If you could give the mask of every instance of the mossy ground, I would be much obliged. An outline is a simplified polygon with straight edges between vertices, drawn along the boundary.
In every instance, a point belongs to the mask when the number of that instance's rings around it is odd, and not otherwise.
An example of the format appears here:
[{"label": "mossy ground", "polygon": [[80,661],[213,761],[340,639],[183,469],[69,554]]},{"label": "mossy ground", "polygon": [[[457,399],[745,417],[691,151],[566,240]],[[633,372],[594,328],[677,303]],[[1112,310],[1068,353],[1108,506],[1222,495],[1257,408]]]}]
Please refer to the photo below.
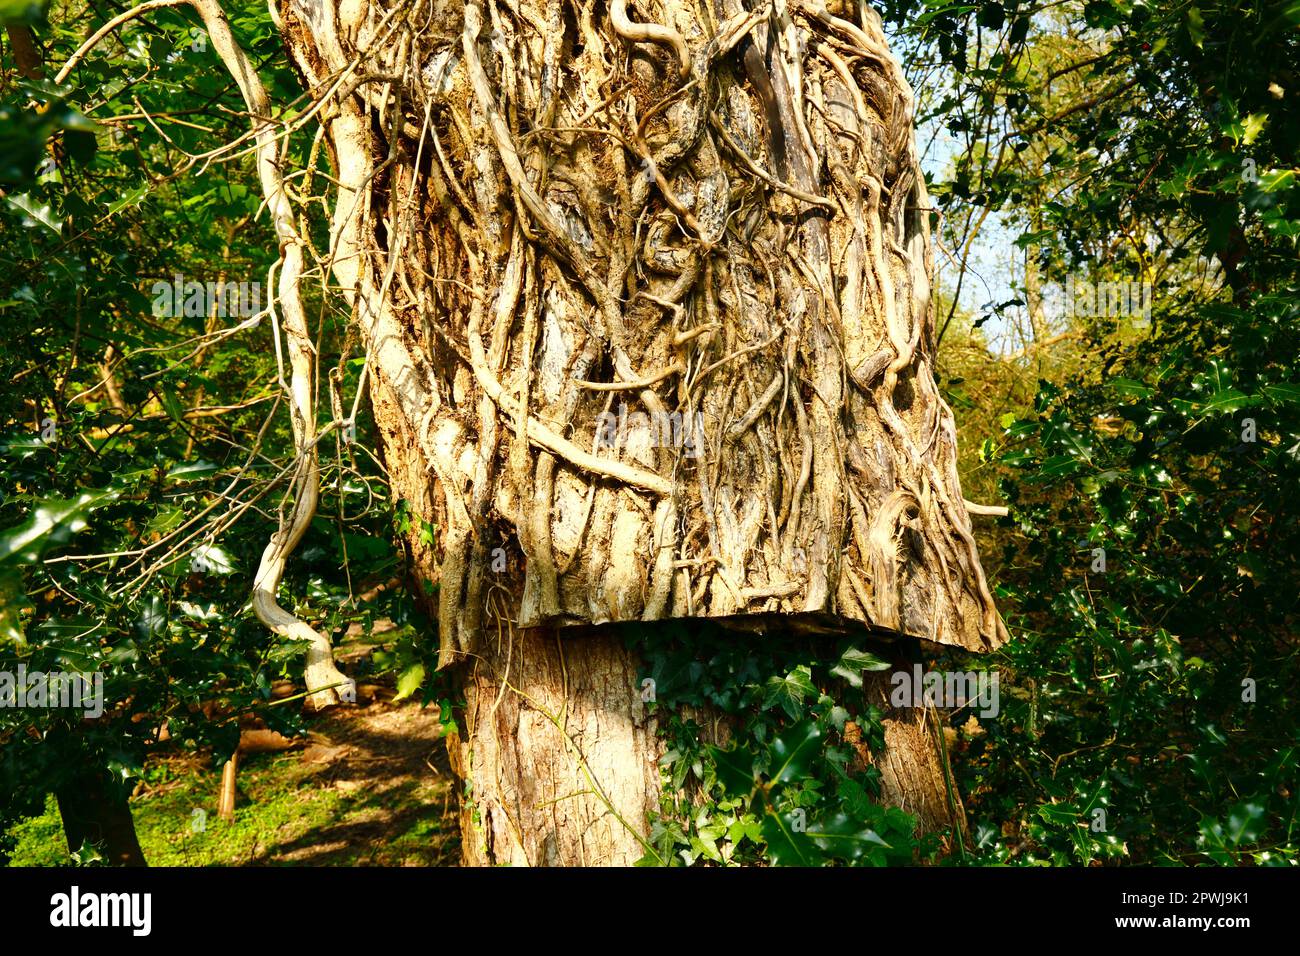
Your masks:
[{"label": "mossy ground", "polygon": [[[241,756],[235,819],[227,823],[216,816],[221,771],[201,756],[165,756],[151,761],[132,805],[137,833],[147,861],[153,866],[326,865],[430,866],[458,864],[459,852],[451,774],[447,767],[435,710],[377,700],[368,706],[336,709],[312,720],[307,746],[283,753]],[[50,797],[44,814],[16,825],[17,846],[11,866],[66,866],[70,861],[55,801]]]}]

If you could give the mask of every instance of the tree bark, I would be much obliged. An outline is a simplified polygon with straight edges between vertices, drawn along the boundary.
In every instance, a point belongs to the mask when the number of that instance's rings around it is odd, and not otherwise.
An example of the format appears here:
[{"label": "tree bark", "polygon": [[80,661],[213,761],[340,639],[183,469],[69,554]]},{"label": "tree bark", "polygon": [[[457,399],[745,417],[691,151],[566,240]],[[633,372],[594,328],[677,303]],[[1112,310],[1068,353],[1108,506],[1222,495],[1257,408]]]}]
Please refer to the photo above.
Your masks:
[{"label": "tree bark", "polygon": [[895,707],[891,701],[890,671],[865,675],[864,682],[867,697],[883,713],[884,745],[881,752],[869,755],[871,762],[880,772],[881,803],[901,808],[917,818],[919,833],[949,833],[954,841],[965,840],[967,826],[964,808],[947,764],[945,743],[938,737],[942,730],[934,707]]},{"label": "tree bark", "polygon": [[[657,763],[664,750],[655,737],[656,721],[644,709],[639,681],[641,660],[623,637],[597,631],[566,639],[553,629],[534,629],[488,641],[483,657],[468,666],[465,735],[448,742],[454,772],[466,782],[460,813],[463,857],[467,865],[536,865],[559,866],[631,865],[646,854],[647,814],[658,808],[661,787]],[[960,796],[952,785],[933,708],[895,707],[890,700],[890,672],[866,674],[866,698],[883,712],[884,747],[864,757],[880,771],[881,801],[915,815],[920,833],[951,833],[954,840],[962,840],[968,828]]]},{"label": "tree bark", "polygon": [[[470,710],[458,761],[469,782],[463,825],[470,862],[625,863],[634,858],[657,787],[655,736],[640,715],[634,656],[605,634],[568,639],[569,627],[702,616],[744,629],[772,621],[815,632],[894,632],[983,652],[1006,638],[981,568],[956,472],[955,426],[934,382],[929,205],[914,146],[912,96],[874,14],[797,0],[749,11],[737,0],[664,0],[629,10],[624,0],[430,0],[384,5],[362,0],[281,0],[277,14],[289,50],[320,110],[335,194],[328,264],[353,311],[394,496],[407,502],[415,519],[407,544],[439,625],[440,666],[462,668]],[[907,715],[893,723],[890,764],[896,798],[922,807],[930,825],[943,816],[926,730]]]},{"label": "tree bark", "polygon": [[564,639],[552,628],[527,629],[488,643],[483,659],[466,666],[466,737],[451,744],[453,767],[469,784],[461,805],[462,849],[467,865],[631,865],[646,853],[647,815],[657,808],[661,788],[654,725],[643,709],[637,683],[637,660],[618,637],[600,633]]},{"label": "tree bark", "polygon": [[143,866],[147,865],[136,834],[127,794],[115,785],[107,773],[98,767],[77,774],[59,787],[56,793],[69,853],[77,853],[86,842],[96,847],[110,865],[127,866]]}]

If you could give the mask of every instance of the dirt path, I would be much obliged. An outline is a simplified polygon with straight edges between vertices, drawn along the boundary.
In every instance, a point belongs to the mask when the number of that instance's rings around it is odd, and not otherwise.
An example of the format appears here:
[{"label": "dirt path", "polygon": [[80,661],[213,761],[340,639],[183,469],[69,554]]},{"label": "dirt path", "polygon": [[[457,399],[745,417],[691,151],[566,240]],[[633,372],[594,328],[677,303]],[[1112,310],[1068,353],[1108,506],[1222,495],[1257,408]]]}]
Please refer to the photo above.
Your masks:
[{"label": "dirt path", "polygon": [[[456,863],[451,777],[435,711],[409,702],[399,704],[377,700],[367,706],[334,709],[312,722],[309,746],[296,753],[298,788],[337,791],[345,812],[336,820],[269,849],[257,862],[302,865],[392,865],[452,864]],[[414,831],[427,833],[430,839],[425,853],[417,846],[403,848],[399,845]]]}]

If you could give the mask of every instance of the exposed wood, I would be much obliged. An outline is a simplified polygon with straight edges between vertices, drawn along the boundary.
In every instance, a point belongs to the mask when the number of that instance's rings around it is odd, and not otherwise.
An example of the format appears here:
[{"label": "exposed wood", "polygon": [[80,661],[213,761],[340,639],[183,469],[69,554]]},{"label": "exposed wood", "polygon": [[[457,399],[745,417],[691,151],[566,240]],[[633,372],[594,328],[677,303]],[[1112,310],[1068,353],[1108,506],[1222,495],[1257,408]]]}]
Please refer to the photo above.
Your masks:
[{"label": "exposed wood", "polygon": [[470,783],[461,807],[462,853],[468,865],[631,865],[646,853],[647,814],[658,807],[660,785],[657,761],[661,750],[640,699],[636,657],[617,636],[594,634],[575,639],[559,639],[553,630],[534,629],[488,642],[483,658],[470,665],[467,683],[467,734],[452,745],[453,768]]},{"label": "exposed wood", "polygon": [[237,791],[238,748],[223,765],[217,812],[218,818],[228,822],[233,822]]}]

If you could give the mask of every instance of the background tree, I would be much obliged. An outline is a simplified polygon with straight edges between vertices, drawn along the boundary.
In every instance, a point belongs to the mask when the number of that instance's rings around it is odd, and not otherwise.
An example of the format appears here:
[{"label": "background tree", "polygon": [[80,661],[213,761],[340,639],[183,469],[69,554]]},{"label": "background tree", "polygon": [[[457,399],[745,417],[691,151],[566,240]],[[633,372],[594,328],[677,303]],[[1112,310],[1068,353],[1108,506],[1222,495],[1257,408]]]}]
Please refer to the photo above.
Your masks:
[{"label": "background tree", "polygon": [[[5,160],[0,208],[5,236],[0,296],[9,335],[0,366],[10,386],[1,395],[0,670],[102,672],[107,710],[96,720],[59,710],[0,709],[0,821],[39,812],[47,793],[59,794],[70,852],[117,862],[141,862],[127,804],[147,757],[165,736],[176,746],[212,751],[219,764],[237,745],[239,718],[256,710],[276,728],[292,734],[302,721],[286,707],[266,709],[274,682],[291,674],[306,648],[292,640],[271,640],[245,606],[273,511],[265,510],[285,473],[289,443],[266,314],[270,233],[255,222],[260,201],[247,160],[222,147],[222,111],[240,108],[237,89],[195,17],[163,9],[108,34],[55,86],[63,65],[105,18],[74,3],[48,21],[25,12],[39,68],[8,69],[0,128]],[[348,454],[325,463],[323,512],[337,522],[347,511],[348,531],[324,519],[291,577],[301,610],[330,630],[386,609],[405,624],[409,609],[356,606],[348,573],[348,549],[371,558],[357,578],[392,574],[391,513],[371,486],[382,477],[371,461]],[[255,50],[276,38],[263,15],[239,18],[244,45]],[[326,359],[342,344],[341,325],[325,323],[317,340]],[[218,311],[205,289],[229,287],[240,307]],[[171,293],[176,281],[205,287],[203,301]],[[295,81],[286,68],[268,71],[268,82]],[[352,383],[360,368],[344,367]]]}]

